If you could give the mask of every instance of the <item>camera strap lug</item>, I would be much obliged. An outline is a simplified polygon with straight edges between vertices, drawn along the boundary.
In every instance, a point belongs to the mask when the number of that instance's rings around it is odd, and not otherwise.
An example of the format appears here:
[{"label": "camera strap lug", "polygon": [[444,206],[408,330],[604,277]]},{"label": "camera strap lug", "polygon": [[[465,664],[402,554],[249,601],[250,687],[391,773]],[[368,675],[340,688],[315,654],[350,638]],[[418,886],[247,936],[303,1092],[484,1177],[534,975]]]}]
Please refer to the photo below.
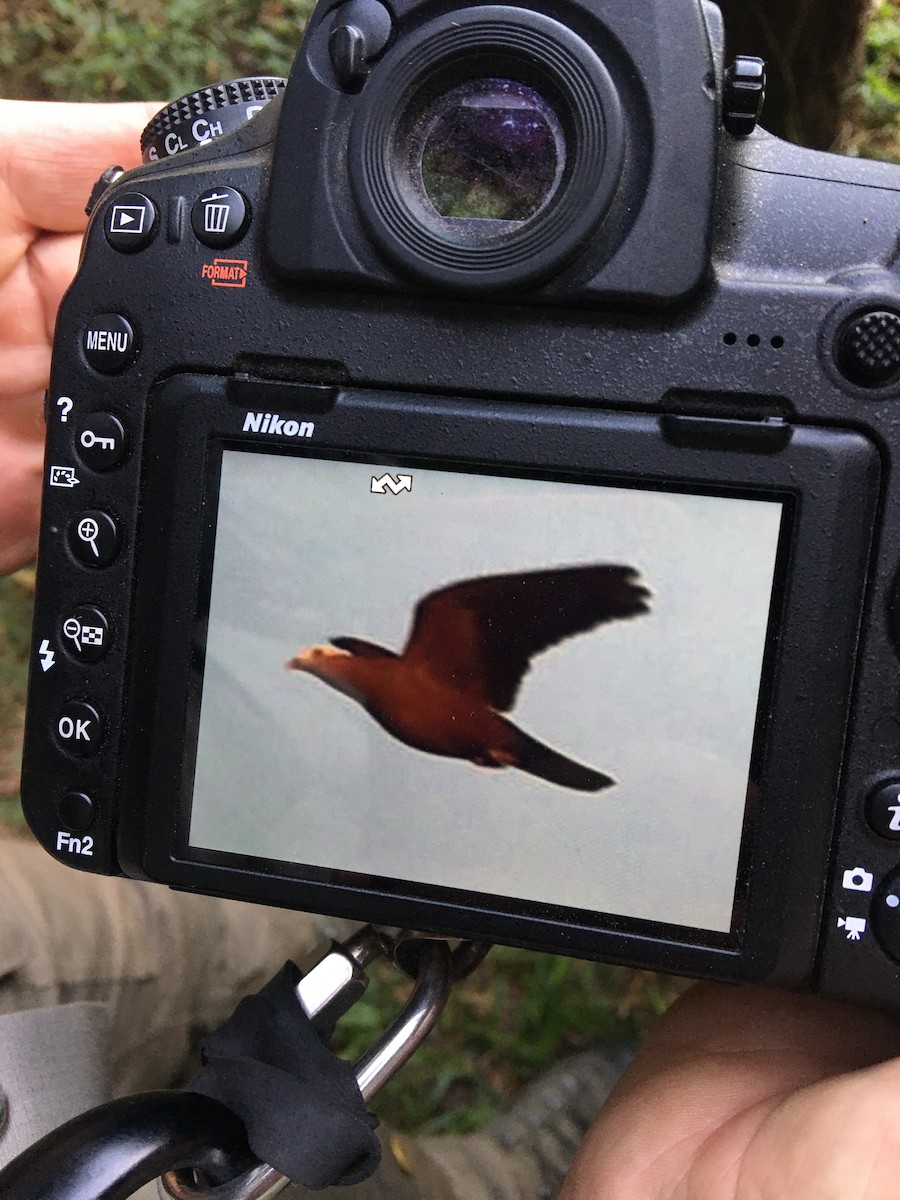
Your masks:
[{"label": "camera strap lug", "polygon": [[[294,990],[295,996],[320,1037],[327,1035],[334,1023],[360,999],[370,982],[365,970],[384,954],[414,980],[413,991],[397,1018],[355,1065],[355,1076],[364,1101],[368,1102],[408,1060],[434,1026],[447,1001],[453,982],[468,975],[486,955],[490,945],[463,941],[452,950],[446,941],[417,934],[366,926],[341,944],[333,943],[315,965],[302,976]],[[290,1179],[272,1167],[262,1163],[227,1183],[209,1187],[196,1183],[192,1172],[169,1171],[158,1180],[161,1200],[267,1200],[282,1191]]]}]

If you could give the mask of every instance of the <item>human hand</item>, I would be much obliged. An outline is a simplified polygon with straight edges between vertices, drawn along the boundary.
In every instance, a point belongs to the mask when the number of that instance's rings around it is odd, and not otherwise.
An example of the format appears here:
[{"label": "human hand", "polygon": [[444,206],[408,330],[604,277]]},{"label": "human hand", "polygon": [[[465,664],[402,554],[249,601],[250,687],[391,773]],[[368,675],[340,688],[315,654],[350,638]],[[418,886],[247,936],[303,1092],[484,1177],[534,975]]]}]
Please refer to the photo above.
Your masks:
[{"label": "human hand", "polygon": [[30,562],[36,552],[43,456],[42,400],[49,377],[50,353],[58,304],[74,273],[86,218],[83,210],[95,179],[114,162],[128,168],[139,164],[139,133],[159,107],[158,103],[98,104],[38,103],[0,100],[0,576]]},{"label": "human hand", "polygon": [[701,984],[688,991],[665,1016],[621,1079],[581,1147],[559,1200],[895,1200],[900,1193],[900,1059],[900,1021],[886,1014],[811,997],[748,986]]}]

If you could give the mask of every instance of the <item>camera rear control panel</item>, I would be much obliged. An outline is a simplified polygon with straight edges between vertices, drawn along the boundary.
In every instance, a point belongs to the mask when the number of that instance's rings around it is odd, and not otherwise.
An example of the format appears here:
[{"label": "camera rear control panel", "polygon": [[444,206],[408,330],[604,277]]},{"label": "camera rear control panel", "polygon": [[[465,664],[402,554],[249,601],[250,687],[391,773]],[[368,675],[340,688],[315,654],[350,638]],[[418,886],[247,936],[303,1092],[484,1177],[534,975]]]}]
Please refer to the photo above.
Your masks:
[{"label": "camera rear control panel", "polygon": [[[38,603],[34,620],[37,638],[31,685],[30,737],[34,767],[54,794],[47,806],[46,827],[34,830],[48,848],[69,865],[102,872],[114,869],[112,813],[121,719],[127,611],[130,601],[131,550],[138,476],[132,415],[126,415],[110,392],[138,358],[138,344],[133,322],[117,312],[105,312],[88,320],[77,335],[82,370],[72,377],[65,396],[51,391],[47,404],[48,441],[41,553],[44,570],[50,569],[56,585],[53,611]],[[25,773],[29,771],[29,754],[26,750]]]},{"label": "camera rear control panel", "polygon": [[57,338],[57,356],[45,407],[48,434],[39,575],[53,578],[52,603],[39,586],[35,614],[36,643],[30,691],[23,788],[51,797],[37,814],[29,807],[29,820],[43,845],[68,865],[102,873],[116,870],[116,793],[123,735],[135,547],[140,498],[141,444],[145,415],[144,396],[157,347],[146,314],[113,286],[116,266],[128,268],[130,297],[135,272],[145,270],[155,279],[159,254],[178,256],[177,243],[193,243],[192,282],[199,280],[225,302],[247,297],[247,261],[216,257],[252,233],[254,210],[244,179],[225,176],[167,198],[152,189],[130,189],[97,204],[96,236],[107,262],[103,277],[109,281],[93,309],[82,310]]}]

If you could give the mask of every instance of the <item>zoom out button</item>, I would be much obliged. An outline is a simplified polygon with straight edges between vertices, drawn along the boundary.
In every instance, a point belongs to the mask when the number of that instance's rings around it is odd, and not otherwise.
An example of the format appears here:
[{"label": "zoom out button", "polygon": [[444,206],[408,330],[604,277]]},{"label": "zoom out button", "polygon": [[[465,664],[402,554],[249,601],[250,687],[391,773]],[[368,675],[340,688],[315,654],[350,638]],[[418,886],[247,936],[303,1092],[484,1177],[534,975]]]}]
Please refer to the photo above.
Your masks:
[{"label": "zoom out button", "polygon": [[110,635],[109,624],[103,613],[93,606],[81,605],[70,612],[61,623],[62,644],[70,656],[82,662],[95,662],[103,658],[109,649]]}]

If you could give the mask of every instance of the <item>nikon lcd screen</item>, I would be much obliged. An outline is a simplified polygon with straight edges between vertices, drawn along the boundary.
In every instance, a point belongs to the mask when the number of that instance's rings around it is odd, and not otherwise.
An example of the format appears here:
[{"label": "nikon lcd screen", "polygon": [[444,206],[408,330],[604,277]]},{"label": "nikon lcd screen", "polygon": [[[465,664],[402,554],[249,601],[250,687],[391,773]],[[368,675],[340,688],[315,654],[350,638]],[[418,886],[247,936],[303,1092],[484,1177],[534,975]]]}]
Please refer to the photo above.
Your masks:
[{"label": "nikon lcd screen", "polygon": [[[224,450],[189,837],[191,849],[258,858],[491,895],[726,933],[732,928],[735,891],[783,505],[777,500],[677,492]],[[455,735],[469,716],[495,720],[501,692],[507,721],[527,739],[516,766],[516,745],[490,759],[489,741],[463,746]],[[444,676],[465,692],[466,712],[428,691],[434,676]],[[365,659],[362,681],[334,679],[347,658]],[[402,715],[411,706],[421,718],[412,737]],[[492,652],[517,659],[521,670],[491,662]]]}]

